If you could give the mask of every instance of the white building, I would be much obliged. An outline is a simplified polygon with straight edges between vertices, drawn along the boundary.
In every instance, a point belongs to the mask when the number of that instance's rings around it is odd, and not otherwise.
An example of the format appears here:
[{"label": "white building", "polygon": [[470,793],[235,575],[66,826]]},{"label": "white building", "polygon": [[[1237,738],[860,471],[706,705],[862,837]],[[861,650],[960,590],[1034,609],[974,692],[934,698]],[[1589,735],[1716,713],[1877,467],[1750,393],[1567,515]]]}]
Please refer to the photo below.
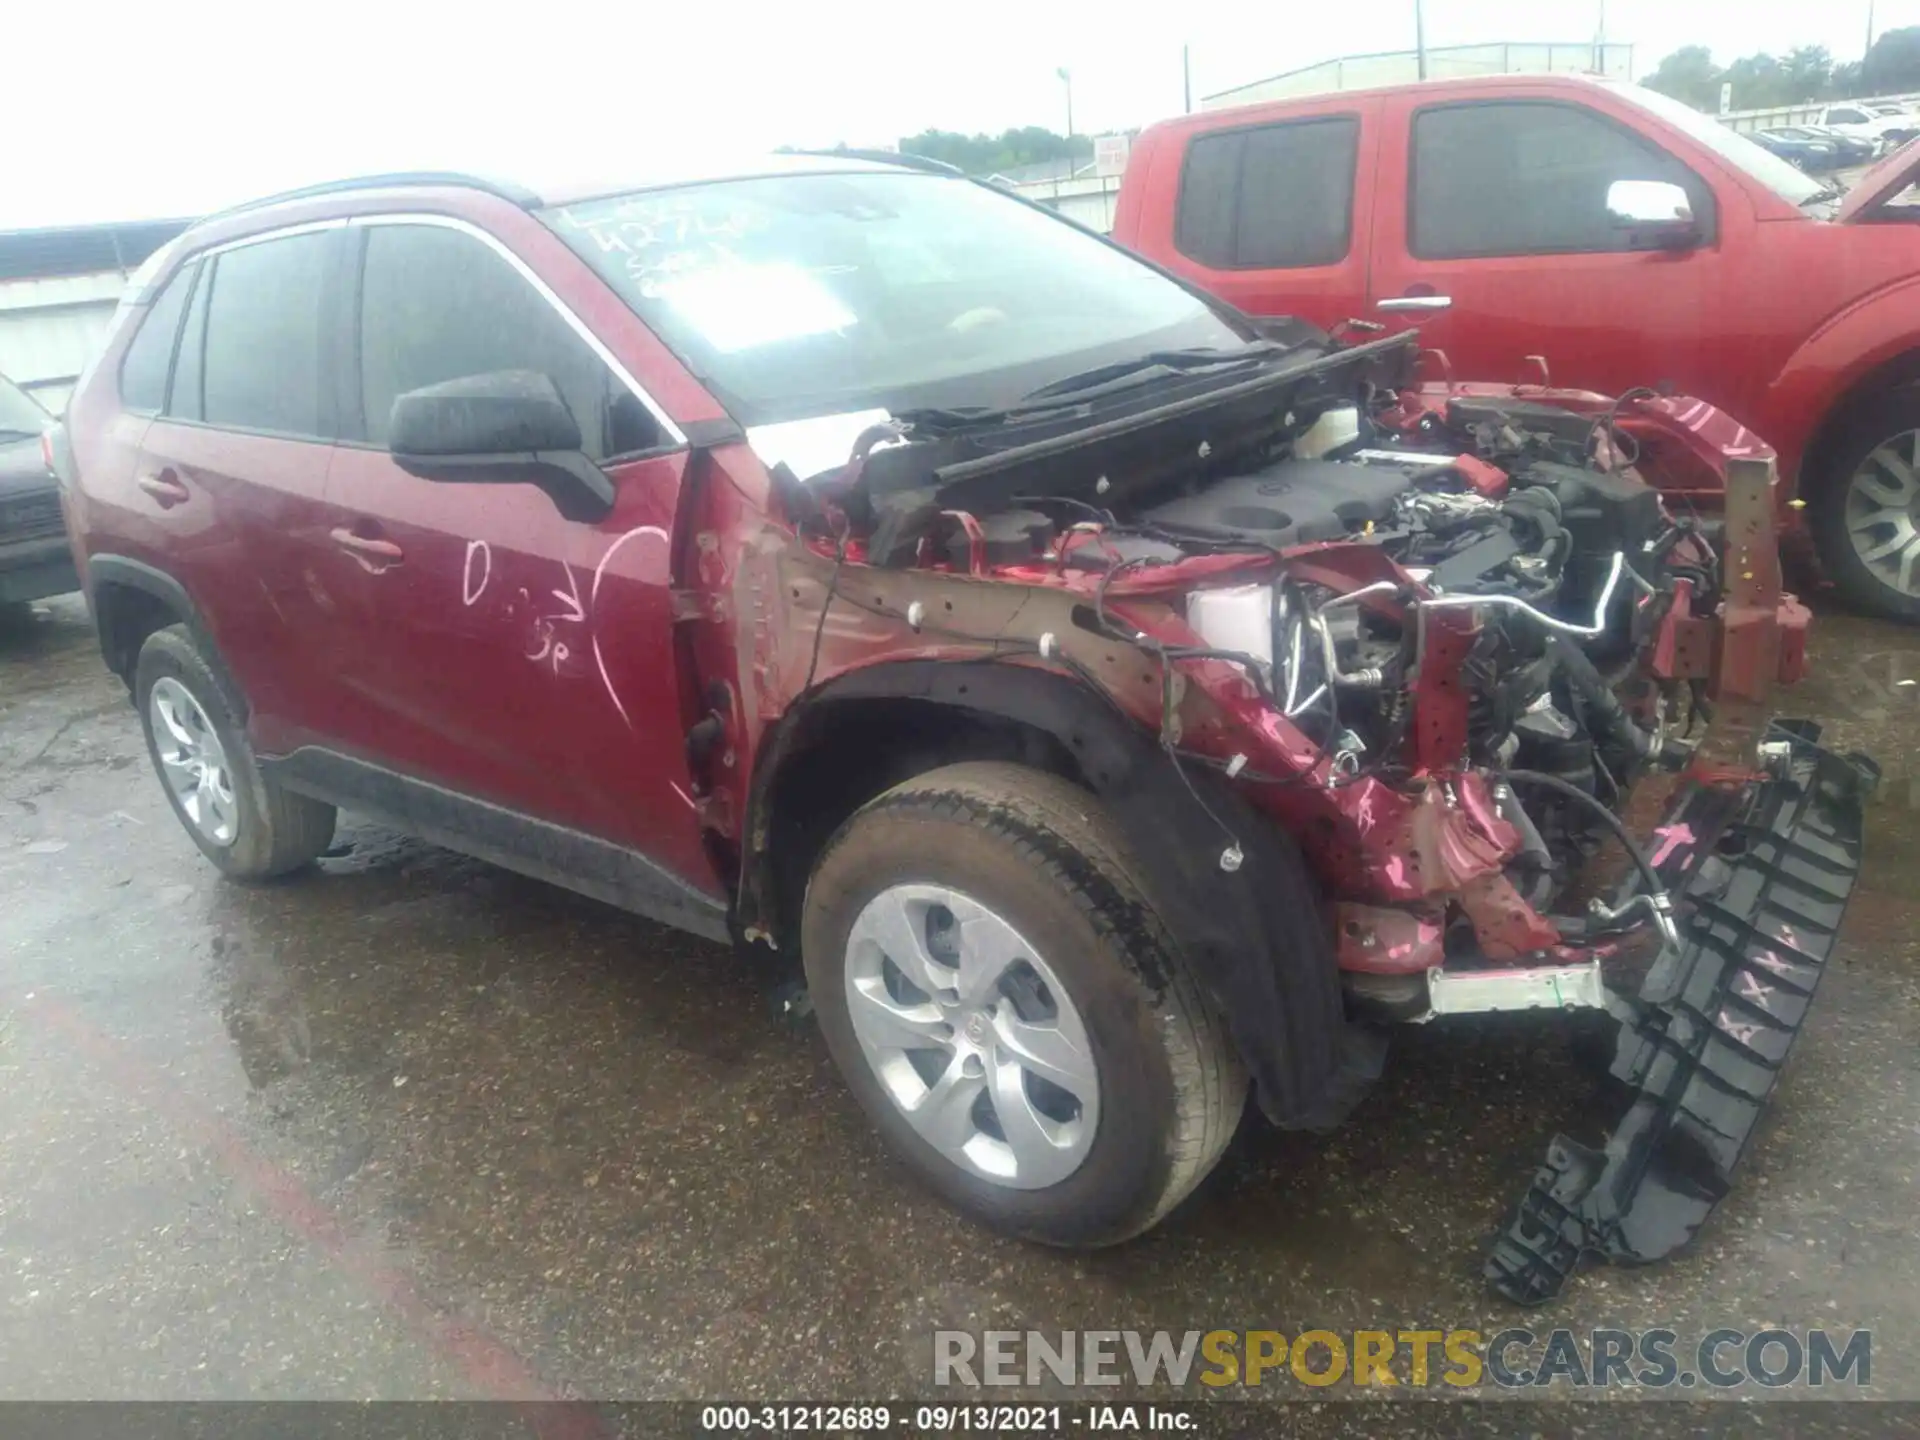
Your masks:
[{"label": "white building", "polygon": [[0,232],[0,371],[56,415],[62,412],[82,368],[103,341],[106,327],[133,271],[154,251],[185,229],[189,221],[174,220]]}]

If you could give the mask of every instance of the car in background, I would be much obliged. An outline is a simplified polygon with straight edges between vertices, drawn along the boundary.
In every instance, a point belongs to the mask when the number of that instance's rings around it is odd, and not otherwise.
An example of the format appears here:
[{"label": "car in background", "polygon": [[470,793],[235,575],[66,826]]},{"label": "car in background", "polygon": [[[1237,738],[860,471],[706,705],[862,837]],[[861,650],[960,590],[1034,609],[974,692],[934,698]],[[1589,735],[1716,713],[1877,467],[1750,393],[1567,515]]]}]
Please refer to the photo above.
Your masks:
[{"label": "car in background", "polygon": [[52,466],[47,437],[55,424],[53,417],[17,385],[0,375],[0,605],[16,605],[78,589],[79,582],[67,541],[57,481]]},{"label": "car in background", "polygon": [[1920,133],[1920,119],[1899,109],[1890,115],[1862,102],[1844,102],[1827,105],[1816,114],[1811,123],[1871,142],[1882,151],[1897,147]]},{"label": "car in background", "polygon": [[1792,127],[1782,127],[1754,132],[1751,137],[1755,143],[1809,173],[1829,171],[1847,162],[1842,158],[1842,143],[1849,148],[1864,147],[1867,159],[1878,151],[1870,142],[1853,140],[1836,132],[1830,137],[1818,136],[1806,130]]},{"label": "car in background", "polygon": [[1837,148],[1839,164],[1843,167],[1868,164],[1878,157],[1881,149],[1874,142],[1860,137],[1845,135],[1828,127],[1813,125],[1782,127],[1786,132],[1833,144]]},{"label": "car in background", "polygon": [[[1856,606],[1920,622],[1920,206],[1907,204],[1920,163],[1920,146],[1882,159],[1846,190],[1810,176],[1709,116],[1641,86],[1572,75],[1513,75],[1336,93],[1192,115],[1152,125],[1136,139],[1117,200],[1113,238],[1246,310],[1335,326],[1352,319],[1419,328],[1433,367],[1458,375],[1577,387],[1619,396],[1671,390],[1701,398],[1748,425],[1780,454],[1783,499],[1805,499],[1786,519],[1809,530],[1827,577]],[[1689,493],[1683,503],[1707,510],[1719,497]]]}]

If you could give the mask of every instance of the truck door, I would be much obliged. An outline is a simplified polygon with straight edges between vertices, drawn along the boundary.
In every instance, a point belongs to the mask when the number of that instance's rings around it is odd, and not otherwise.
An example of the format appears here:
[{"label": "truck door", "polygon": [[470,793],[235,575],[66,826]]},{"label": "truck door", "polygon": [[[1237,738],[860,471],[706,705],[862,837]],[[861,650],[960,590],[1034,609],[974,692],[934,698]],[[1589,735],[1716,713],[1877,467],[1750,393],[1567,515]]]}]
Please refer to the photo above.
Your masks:
[{"label": "truck door", "polygon": [[[1545,355],[1554,384],[1607,392],[1713,372],[1715,346],[1738,345],[1737,330],[1728,332],[1723,248],[1730,232],[1752,228],[1751,210],[1737,192],[1719,197],[1704,178],[1627,117],[1563,95],[1514,89],[1486,98],[1430,100],[1417,90],[1393,94],[1383,103],[1387,161],[1377,187],[1370,280],[1371,317],[1397,328],[1418,324],[1426,345],[1445,352],[1456,379],[1539,381],[1529,356]],[[1607,189],[1618,180],[1667,181],[1686,190],[1699,226],[1699,243],[1680,251],[1635,248],[1607,211]]]},{"label": "truck door", "polygon": [[1297,315],[1325,328],[1362,314],[1366,291],[1366,238],[1371,230],[1376,188],[1373,137],[1381,102],[1337,95],[1290,110],[1286,117],[1190,134],[1175,168],[1163,175],[1164,161],[1156,165],[1136,242],[1138,248],[1253,315]]}]

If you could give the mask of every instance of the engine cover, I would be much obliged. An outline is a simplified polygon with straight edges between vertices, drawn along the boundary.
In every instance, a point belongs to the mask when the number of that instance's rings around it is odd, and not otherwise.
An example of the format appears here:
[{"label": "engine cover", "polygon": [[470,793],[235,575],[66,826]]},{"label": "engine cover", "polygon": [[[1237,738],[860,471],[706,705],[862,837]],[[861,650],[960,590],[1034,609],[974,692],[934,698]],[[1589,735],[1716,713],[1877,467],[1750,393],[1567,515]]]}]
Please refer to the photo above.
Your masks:
[{"label": "engine cover", "polygon": [[[1169,530],[1249,538],[1278,547],[1340,539],[1388,518],[1394,498],[1411,488],[1407,473],[1400,468],[1329,461],[1289,459],[1255,472],[1211,482],[1203,491],[1143,508],[1142,516]],[[1446,457],[1436,456],[1435,465],[1445,465]]]}]

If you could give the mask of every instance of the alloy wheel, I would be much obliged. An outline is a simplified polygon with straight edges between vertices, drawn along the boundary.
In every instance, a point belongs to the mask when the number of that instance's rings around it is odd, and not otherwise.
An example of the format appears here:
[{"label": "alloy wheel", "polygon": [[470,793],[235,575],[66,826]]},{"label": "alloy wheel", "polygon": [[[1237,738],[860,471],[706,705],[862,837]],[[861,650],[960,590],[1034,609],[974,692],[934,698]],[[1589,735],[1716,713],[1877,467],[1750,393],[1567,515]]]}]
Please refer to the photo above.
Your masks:
[{"label": "alloy wheel", "polygon": [[1057,1184],[1080,1167],[1092,1146],[1099,1118],[1100,1082],[1085,1024],[1056,973],[1004,917],[960,891],[928,884],[892,885],[864,907],[851,928],[845,961],[849,1019],[864,1056],[889,1097],[922,1139],[962,1170],[1008,1188],[1035,1189]]},{"label": "alloy wheel", "polygon": [[1911,430],[1889,437],[1869,453],[1849,481],[1845,507],[1846,532],[1858,558],[1875,578],[1906,597],[1920,596],[1920,430]]},{"label": "alloy wheel", "polygon": [[191,825],[206,840],[218,846],[230,846],[236,838],[239,814],[231,768],[223,747],[199,702],[183,684],[171,677],[161,677],[151,688],[148,706],[150,726],[162,776]]}]

